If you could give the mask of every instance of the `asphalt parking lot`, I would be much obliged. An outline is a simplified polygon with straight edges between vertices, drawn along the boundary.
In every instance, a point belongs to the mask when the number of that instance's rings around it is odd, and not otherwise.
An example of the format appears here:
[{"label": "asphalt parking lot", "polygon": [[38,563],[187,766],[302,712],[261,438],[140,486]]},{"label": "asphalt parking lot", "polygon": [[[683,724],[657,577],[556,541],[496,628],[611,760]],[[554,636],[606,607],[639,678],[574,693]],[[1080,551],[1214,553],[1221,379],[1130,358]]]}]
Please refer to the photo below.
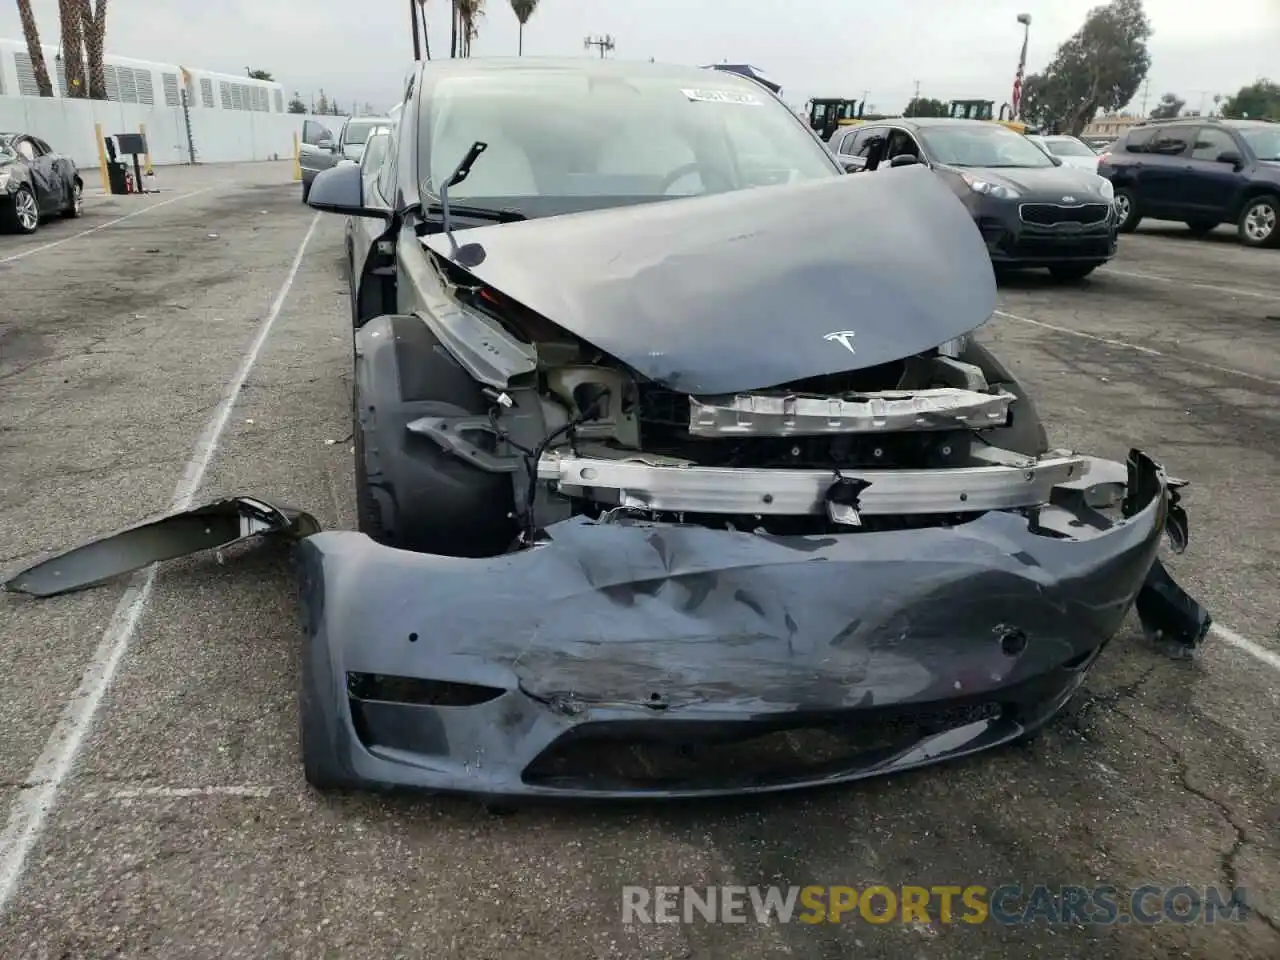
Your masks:
[{"label": "asphalt parking lot", "polygon": [[[613,808],[533,809],[498,817],[459,799],[315,795],[303,782],[296,744],[297,635],[287,558],[270,548],[173,562],[139,589],[117,584],[46,602],[0,595],[0,797],[9,823],[0,839],[0,956],[16,958],[187,957],[729,958],[946,957],[1278,957],[1280,941],[1280,514],[1280,252],[1242,249],[1227,230],[1195,242],[1176,226],[1154,224],[1122,239],[1119,259],[1084,283],[1065,286],[1031,274],[1003,287],[1000,312],[982,332],[1033,391],[1056,444],[1121,459],[1133,445],[1153,452],[1187,487],[1192,546],[1169,564],[1219,624],[1197,660],[1172,660],[1131,628],[1108,651],[1073,707],[1038,742],[919,773],[821,792],[731,803]],[[191,494],[197,503],[240,492],[309,509],[327,527],[352,527],[348,317],[340,264],[342,220],[303,208],[286,163],[159,171],[155,197],[89,197],[83,220],[51,222],[33,237],[0,236],[0,576],[51,552],[138,521]],[[623,925],[622,886],[741,884],[1154,886],[1245,887],[1255,911],[1246,922],[1097,925],[913,923]]]}]

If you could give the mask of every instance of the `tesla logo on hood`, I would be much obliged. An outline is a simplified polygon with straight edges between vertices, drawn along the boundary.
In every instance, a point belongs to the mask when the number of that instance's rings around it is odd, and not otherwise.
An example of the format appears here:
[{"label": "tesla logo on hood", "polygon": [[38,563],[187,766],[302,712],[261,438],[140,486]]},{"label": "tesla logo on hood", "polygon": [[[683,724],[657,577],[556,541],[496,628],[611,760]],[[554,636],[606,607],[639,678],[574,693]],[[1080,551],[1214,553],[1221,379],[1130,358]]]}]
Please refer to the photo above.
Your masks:
[{"label": "tesla logo on hood", "polygon": [[1069,196],[1063,196],[1062,202],[1067,203],[1075,203],[1077,199],[1073,196],[1067,195]]},{"label": "tesla logo on hood", "polygon": [[824,340],[842,345],[852,354],[856,353],[852,341],[855,336],[855,331],[836,331],[828,333],[824,336]]}]

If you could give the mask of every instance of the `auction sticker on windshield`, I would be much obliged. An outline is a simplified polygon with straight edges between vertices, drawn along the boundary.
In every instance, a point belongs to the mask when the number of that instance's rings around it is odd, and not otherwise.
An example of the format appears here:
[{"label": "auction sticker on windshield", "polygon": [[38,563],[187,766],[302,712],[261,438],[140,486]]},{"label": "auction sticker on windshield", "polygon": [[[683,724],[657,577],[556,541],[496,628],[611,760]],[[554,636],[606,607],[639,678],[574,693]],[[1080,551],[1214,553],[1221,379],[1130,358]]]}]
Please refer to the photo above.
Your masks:
[{"label": "auction sticker on windshield", "polygon": [[745,105],[762,105],[762,101],[754,94],[720,90],[690,89],[682,89],[682,93],[691,101],[698,102],[712,102],[729,103]]}]

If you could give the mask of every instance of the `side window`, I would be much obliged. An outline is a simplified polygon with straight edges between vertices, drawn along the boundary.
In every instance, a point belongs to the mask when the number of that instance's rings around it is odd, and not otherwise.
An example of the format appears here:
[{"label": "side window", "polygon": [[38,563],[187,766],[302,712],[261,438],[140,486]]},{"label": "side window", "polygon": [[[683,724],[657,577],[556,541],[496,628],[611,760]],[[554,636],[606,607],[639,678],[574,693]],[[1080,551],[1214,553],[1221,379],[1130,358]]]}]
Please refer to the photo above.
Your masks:
[{"label": "side window", "polygon": [[859,136],[863,138],[858,141],[857,151],[854,155],[865,159],[869,158],[872,152],[878,148],[883,149],[885,142],[885,130],[881,128],[870,128],[861,132]]},{"label": "side window", "polygon": [[1155,154],[1165,156],[1179,156],[1185,153],[1190,146],[1190,130],[1186,125],[1165,127],[1160,129],[1149,144],[1146,151],[1149,154]]},{"label": "side window", "polygon": [[1193,159],[1216,162],[1219,155],[1226,152],[1232,152],[1239,153],[1239,149],[1230,135],[1222,129],[1211,127],[1202,127],[1197,130],[1192,155]]},{"label": "side window", "polygon": [[897,155],[908,154],[920,158],[920,150],[913,137],[904,130],[894,129],[890,135],[886,152],[885,159],[891,159]]},{"label": "side window", "polygon": [[319,143],[323,139],[334,140],[332,132],[320,122],[312,120],[308,120],[304,122],[302,138],[303,142],[313,146]]},{"label": "side window", "polygon": [[39,154],[44,155],[50,155],[54,153],[53,149],[44,141],[35,137],[31,137],[30,139],[36,147]]},{"label": "side window", "polygon": [[856,156],[859,143],[866,139],[866,131],[863,129],[845,133],[842,137],[837,153],[843,155],[852,156]]},{"label": "side window", "polygon": [[33,161],[40,155],[29,138],[23,138],[16,141],[15,148],[17,153],[25,159]]},{"label": "side window", "polygon": [[1150,128],[1148,129],[1133,129],[1124,140],[1124,152],[1136,154],[1146,153],[1159,128]]},{"label": "side window", "polygon": [[[384,155],[376,184],[376,190],[386,204],[390,205],[395,203],[395,188],[398,163],[399,135],[400,123],[390,127],[383,147]],[[407,118],[411,105],[411,101],[406,101],[404,109],[401,114],[401,123],[410,122]]]}]

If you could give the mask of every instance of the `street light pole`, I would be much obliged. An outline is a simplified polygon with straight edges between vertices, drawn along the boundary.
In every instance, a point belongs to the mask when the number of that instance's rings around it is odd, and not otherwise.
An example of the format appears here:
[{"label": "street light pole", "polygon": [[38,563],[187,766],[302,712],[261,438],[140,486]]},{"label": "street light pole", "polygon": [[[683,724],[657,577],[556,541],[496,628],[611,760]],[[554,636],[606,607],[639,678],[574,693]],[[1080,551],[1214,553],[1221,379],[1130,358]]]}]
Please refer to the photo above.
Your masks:
[{"label": "street light pole", "polygon": [[1029,39],[1029,29],[1031,22],[1031,15],[1027,13],[1022,13],[1017,15],[1017,22],[1024,26],[1024,39],[1021,51],[1014,87],[1013,117],[1019,121],[1023,121],[1024,117],[1023,104],[1023,88]]},{"label": "street light pole", "polygon": [[605,58],[607,52],[615,50],[615,40],[612,35],[607,34],[601,37],[587,36],[584,40],[584,49],[589,49],[596,46],[599,50],[601,59]]}]

